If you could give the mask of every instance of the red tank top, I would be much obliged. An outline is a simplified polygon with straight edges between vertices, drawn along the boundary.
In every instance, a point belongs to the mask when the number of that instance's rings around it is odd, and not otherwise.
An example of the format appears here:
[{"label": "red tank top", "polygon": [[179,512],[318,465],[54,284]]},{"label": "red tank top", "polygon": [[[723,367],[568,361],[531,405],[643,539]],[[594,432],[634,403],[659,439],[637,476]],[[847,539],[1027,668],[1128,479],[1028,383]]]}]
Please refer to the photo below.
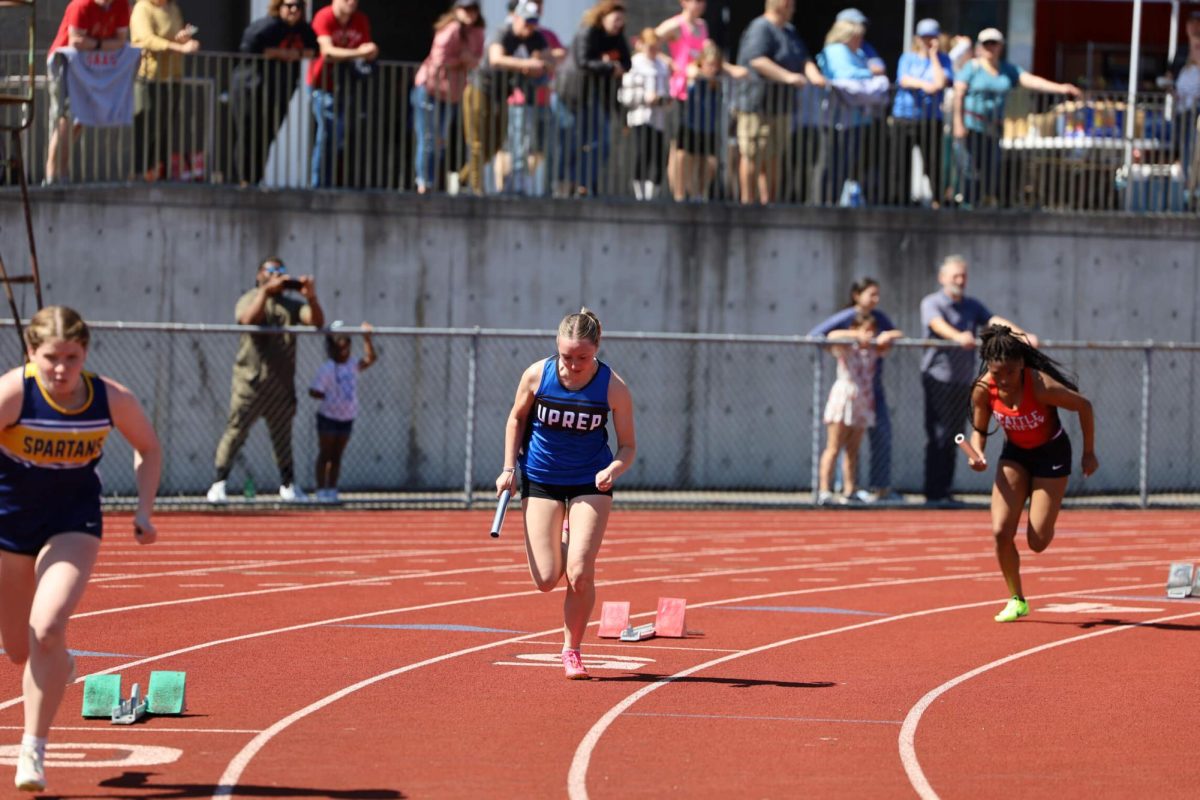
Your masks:
[{"label": "red tank top", "polygon": [[992,416],[1004,431],[1009,441],[1016,446],[1026,449],[1036,448],[1055,438],[1061,429],[1056,408],[1039,402],[1035,396],[1033,370],[1026,366],[1022,375],[1022,390],[1020,402],[1015,410],[1007,406],[999,397],[997,388],[989,374],[988,387]]}]

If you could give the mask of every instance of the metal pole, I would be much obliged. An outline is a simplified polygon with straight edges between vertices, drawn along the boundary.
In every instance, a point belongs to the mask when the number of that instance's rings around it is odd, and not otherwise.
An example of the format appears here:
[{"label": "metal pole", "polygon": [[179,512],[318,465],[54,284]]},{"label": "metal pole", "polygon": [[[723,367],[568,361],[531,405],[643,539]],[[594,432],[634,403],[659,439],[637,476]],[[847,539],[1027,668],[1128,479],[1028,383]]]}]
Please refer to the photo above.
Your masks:
[{"label": "metal pole", "polygon": [[1126,211],[1132,207],[1134,183],[1132,171],[1133,151],[1133,142],[1135,131],[1136,100],[1139,72],[1140,45],[1142,10],[1142,0],[1134,0],[1131,36],[1130,66],[1125,121],[1125,140],[1124,167],[1126,178],[1126,189],[1124,203]]},{"label": "metal pole", "polygon": [[[1171,0],[1171,15],[1169,33],[1167,63],[1169,67],[1174,61],[1177,50],[1178,40],[1180,5],[1179,0]],[[1165,100],[1165,110],[1164,115],[1166,119],[1173,119],[1173,92],[1168,90]]]},{"label": "metal pole", "polygon": [[901,45],[901,53],[907,52],[910,49],[915,31],[915,0],[905,0],[904,22],[903,29],[903,39]]},{"label": "metal pole", "polygon": [[1142,374],[1140,448],[1139,446],[1139,480],[1140,506],[1144,508],[1148,507],[1149,438],[1150,432],[1151,390],[1151,359],[1154,347],[1148,343],[1143,352],[1144,356]]},{"label": "metal pole", "polygon": [[470,510],[473,499],[473,468],[474,434],[476,410],[476,386],[477,364],[480,330],[477,325],[474,335],[470,338],[470,349],[468,363],[467,387],[466,428],[465,459],[463,494],[465,507]]},{"label": "metal pole", "polygon": [[821,435],[823,412],[821,400],[822,396],[822,361],[820,348],[814,348],[815,354],[813,372],[813,402],[811,438],[811,453],[812,459],[811,470],[812,504],[816,506],[819,490],[819,468],[821,448]]},{"label": "metal pole", "polygon": [[1171,0],[1171,13],[1169,33],[1167,61],[1169,66],[1174,60],[1177,52],[1179,25],[1180,4],[1179,0]]}]

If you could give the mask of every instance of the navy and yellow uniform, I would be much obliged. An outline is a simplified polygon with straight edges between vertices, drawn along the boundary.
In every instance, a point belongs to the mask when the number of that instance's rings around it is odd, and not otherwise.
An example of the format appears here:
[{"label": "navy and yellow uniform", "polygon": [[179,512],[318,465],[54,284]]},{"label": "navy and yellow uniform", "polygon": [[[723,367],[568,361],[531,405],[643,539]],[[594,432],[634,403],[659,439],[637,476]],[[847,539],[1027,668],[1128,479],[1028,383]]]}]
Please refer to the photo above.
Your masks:
[{"label": "navy and yellow uniform", "polygon": [[112,428],[106,384],[90,371],[81,375],[88,394],[82,407],[71,412],[55,403],[41,382],[35,365],[27,364],[24,373],[24,391],[20,417],[14,425],[0,430],[0,549],[34,556],[51,536],[66,532],[80,532],[100,536],[102,532],[100,505],[101,484],[96,469],[107,436]]},{"label": "navy and yellow uniform", "polygon": [[[557,500],[585,494],[612,494],[596,491],[594,484],[596,474],[611,464],[613,457],[608,442],[607,425],[610,408],[608,404],[608,390],[612,372],[606,364],[599,362],[597,371],[588,384],[577,390],[569,390],[562,385],[557,372],[557,357],[546,360],[535,397],[532,418],[526,429],[526,438],[520,460],[523,482],[575,488],[560,499],[557,493],[551,495]],[[522,493],[528,495],[527,486],[522,485]]]}]

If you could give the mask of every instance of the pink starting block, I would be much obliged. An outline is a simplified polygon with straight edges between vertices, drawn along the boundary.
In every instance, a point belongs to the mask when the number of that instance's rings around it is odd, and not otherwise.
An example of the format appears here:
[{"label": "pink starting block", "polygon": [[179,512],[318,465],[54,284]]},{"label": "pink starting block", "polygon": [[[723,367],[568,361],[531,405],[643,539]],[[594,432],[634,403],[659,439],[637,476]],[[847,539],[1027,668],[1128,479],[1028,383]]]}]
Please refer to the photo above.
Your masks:
[{"label": "pink starting block", "polygon": [[654,627],[655,635],[660,637],[675,638],[682,638],[687,636],[686,619],[686,599],[659,597]]},{"label": "pink starting block", "polygon": [[689,631],[686,626],[686,598],[659,597],[654,623],[634,627],[630,621],[630,601],[607,601],[602,604],[598,635],[601,638],[619,638],[625,641],[640,641],[654,636],[668,638],[684,638],[690,635],[702,635],[700,631]]},{"label": "pink starting block", "polygon": [[620,638],[622,631],[629,627],[630,607],[630,601],[607,601],[602,604],[601,618],[598,635],[601,638]]}]

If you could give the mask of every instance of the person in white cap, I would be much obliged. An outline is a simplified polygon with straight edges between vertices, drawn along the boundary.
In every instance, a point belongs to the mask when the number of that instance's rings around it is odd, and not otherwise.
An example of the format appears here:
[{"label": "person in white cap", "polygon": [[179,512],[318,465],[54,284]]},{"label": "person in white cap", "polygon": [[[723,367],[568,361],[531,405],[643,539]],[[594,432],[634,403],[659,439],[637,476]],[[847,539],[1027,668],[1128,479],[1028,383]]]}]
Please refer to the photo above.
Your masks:
[{"label": "person in white cap", "polygon": [[1035,75],[1003,59],[1004,36],[997,28],[986,28],[979,33],[976,40],[979,46],[976,58],[969,62],[955,77],[953,134],[956,140],[964,141],[970,157],[972,172],[964,187],[964,200],[972,205],[982,202],[1007,206],[1006,182],[1007,178],[999,142],[1003,132],[1005,102],[1008,92],[1018,86],[1031,91],[1080,97],[1083,92],[1072,84],[1054,82]]},{"label": "person in white cap", "polygon": [[942,187],[943,97],[954,80],[951,58],[940,50],[940,26],[937,20],[926,18],[917,23],[911,51],[901,55],[897,69],[897,90],[892,110],[894,155],[901,181],[893,188],[890,199],[893,204],[906,205],[912,202],[912,149],[917,146],[920,150],[925,173],[928,177],[933,205],[937,206]]}]

